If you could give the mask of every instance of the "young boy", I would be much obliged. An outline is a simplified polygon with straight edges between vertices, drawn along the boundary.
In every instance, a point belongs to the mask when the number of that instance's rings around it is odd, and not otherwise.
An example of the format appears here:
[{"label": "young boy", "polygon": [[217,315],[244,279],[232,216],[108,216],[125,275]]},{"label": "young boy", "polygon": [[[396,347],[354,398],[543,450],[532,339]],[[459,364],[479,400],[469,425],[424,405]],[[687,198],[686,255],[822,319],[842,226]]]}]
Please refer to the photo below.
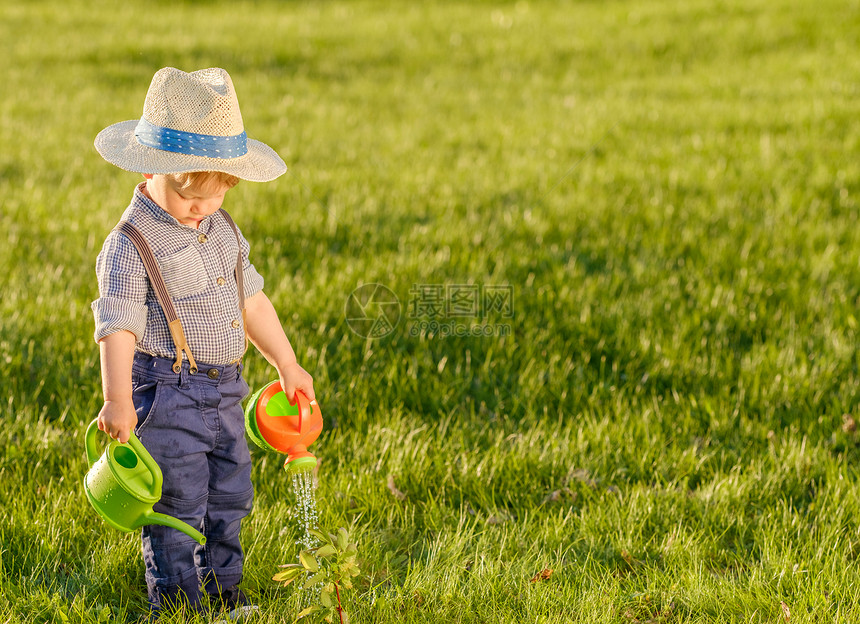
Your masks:
[{"label": "young boy", "polygon": [[[242,577],[243,553],[239,541],[240,521],[250,512],[253,495],[249,449],[245,440],[242,401],[248,392],[240,362],[249,340],[275,368],[290,400],[298,389],[314,400],[313,379],[299,364],[272,305],[262,290],[263,280],[249,260],[249,245],[221,206],[227,191],[240,180],[271,181],[287,171],[282,159],[267,145],[247,138],[232,82],[226,71],[215,68],[186,73],[171,67],[157,71],[147,94],[141,119],[111,125],[98,135],[94,145],[103,158],[121,168],[145,174],[117,228],[108,235],[96,264],[100,297],[92,303],[101,358],[104,404],[99,415],[99,428],[124,444],[133,429],[164,472],[163,495],[155,510],[179,518],[202,532],[208,540],[202,547],[176,529],[153,525],[142,528],[142,546],[150,604],[155,616],[168,605],[186,603],[199,608],[204,591],[222,607],[240,614],[247,600],[237,587]],[[145,247],[150,248],[155,260],[147,260]]]}]

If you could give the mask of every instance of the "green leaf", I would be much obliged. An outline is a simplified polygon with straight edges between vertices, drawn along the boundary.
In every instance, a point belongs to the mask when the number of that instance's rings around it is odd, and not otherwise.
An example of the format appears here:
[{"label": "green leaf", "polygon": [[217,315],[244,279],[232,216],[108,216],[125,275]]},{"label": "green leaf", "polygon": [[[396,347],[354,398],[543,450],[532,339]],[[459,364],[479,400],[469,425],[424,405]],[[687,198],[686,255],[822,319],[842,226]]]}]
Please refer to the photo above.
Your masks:
[{"label": "green leaf", "polygon": [[299,558],[302,566],[308,571],[313,573],[319,571],[319,566],[317,561],[311,553],[306,550],[300,551]]},{"label": "green leaf", "polygon": [[337,543],[339,550],[344,551],[346,550],[349,544],[349,537],[348,533],[344,527],[340,527],[338,530],[337,539]]},{"label": "green leaf", "polygon": [[291,582],[297,578],[304,572],[304,568],[300,566],[298,567],[289,569],[279,573],[273,576],[272,580],[279,582],[285,582],[285,585],[287,585]]},{"label": "green leaf", "polygon": [[356,566],[349,571],[350,575],[354,577],[358,576],[360,573],[360,571],[358,567]]},{"label": "green leaf", "polygon": [[316,553],[315,553],[317,557],[324,558],[336,554],[337,550],[332,544],[327,544],[317,549]]},{"label": "green leaf", "polygon": [[332,608],[332,603],[331,594],[328,592],[323,590],[320,594],[320,603],[326,608]]},{"label": "green leaf", "polygon": [[318,605],[311,605],[298,613],[295,620],[298,620],[306,616],[323,610],[323,608]]},{"label": "green leaf", "polygon": [[309,534],[315,537],[322,542],[327,542],[331,541],[326,536],[324,533],[317,529],[313,529],[309,528],[308,531]]},{"label": "green leaf", "polygon": [[357,554],[357,548],[356,544],[352,543],[353,544],[349,544],[345,551],[348,554]]},{"label": "green leaf", "polygon": [[109,605],[104,605],[98,615],[98,621],[100,622],[105,621],[109,621],[111,617],[111,609]]},{"label": "green leaf", "polygon": [[319,572],[306,580],[302,586],[302,589],[309,589],[315,585],[316,585],[324,580],[326,575],[325,572]]}]

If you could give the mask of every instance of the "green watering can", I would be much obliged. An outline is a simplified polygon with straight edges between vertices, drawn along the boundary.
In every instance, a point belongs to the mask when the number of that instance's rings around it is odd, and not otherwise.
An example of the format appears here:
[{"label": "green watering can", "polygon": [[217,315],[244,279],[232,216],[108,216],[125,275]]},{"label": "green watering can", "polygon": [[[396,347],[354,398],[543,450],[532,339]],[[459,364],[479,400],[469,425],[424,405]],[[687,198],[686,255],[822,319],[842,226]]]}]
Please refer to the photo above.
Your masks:
[{"label": "green watering can", "polygon": [[202,545],[206,542],[205,536],[186,523],[170,516],[152,511],[152,506],[161,499],[163,477],[159,466],[132,431],[128,443],[124,444],[111,440],[103,454],[99,457],[96,439],[98,431],[97,419],[91,422],[86,431],[86,450],[90,469],[85,478],[84,488],[89,502],[109,526],[124,532],[129,532],[146,525],[164,525],[181,531]]}]

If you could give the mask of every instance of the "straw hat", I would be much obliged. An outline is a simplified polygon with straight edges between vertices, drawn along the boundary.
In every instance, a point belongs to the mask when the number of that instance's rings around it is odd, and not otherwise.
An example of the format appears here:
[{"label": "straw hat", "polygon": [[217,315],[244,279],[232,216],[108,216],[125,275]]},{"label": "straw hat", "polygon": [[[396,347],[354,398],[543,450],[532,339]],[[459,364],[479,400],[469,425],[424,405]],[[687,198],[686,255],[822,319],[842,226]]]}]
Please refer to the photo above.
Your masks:
[{"label": "straw hat", "polygon": [[224,69],[210,68],[187,73],[171,67],[160,69],[154,76],[146,97],[141,119],[122,122],[109,126],[97,135],[94,146],[103,158],[122,169],[139,173],[160,174],[202,171],[220,171],[251,181],[271,181],[286,172],[286,165],[276,152],[262,142],[247,138],[232,80]]}]

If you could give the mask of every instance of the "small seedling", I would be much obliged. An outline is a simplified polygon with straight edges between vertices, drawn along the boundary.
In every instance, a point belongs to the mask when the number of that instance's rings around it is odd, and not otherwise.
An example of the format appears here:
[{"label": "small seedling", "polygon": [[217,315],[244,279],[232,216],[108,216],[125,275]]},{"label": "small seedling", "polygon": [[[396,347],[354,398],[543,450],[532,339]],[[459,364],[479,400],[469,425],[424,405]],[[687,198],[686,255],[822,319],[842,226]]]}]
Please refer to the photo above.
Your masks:
[{"label": "small seedling", "polygon": [[350,542],[348,530],[342,527],[335,534],[327,533],[314,529],[309,529],[309,533],[319,540],[321,545],[315,548],[302,550],[299,554],[299,562],[278,566],[285,569],[274,576],[273,580],[287,586],[301,577],[305,579],[301,586],[304,591],[316,587],[320,588],[318,601],[300,611],[296,617],[296,621],[308,616],[315,616],[322,621],[333,623],[337,617],[340,624],[348,624],[348,617],[342,603],[341,590],[353,588],[352,579],[360,574],[359,567],[356,562],[357,552],[356,544]]}]

